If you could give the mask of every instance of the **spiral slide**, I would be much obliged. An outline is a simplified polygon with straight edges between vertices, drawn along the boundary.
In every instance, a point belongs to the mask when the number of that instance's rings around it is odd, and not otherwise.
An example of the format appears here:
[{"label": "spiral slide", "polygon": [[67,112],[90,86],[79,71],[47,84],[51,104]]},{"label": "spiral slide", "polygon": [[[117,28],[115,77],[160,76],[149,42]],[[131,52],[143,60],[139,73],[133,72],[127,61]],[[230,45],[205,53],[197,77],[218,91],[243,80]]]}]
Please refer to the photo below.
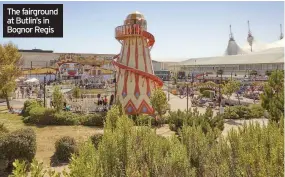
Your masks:
[{"label": "spiral slide", "polygon": [[[153,81],[159,86],[157,87],[162,87],[163,85],[163,81],[158,77],[154,75],[143,71],[135,68],[130,67],[120,63],[115,60],[116,59],[118,58],[120,54],[118,54],[113,57],[113,59],[112,64],[118,67],[118,68],[126,70],[134,73],[145,77],[148,78]],[[141,35],[147,39],[147,46],[151,48],[152,48],[155,42],[154,36],[150,33],[146,31],[142,30],[137,34]]]}]

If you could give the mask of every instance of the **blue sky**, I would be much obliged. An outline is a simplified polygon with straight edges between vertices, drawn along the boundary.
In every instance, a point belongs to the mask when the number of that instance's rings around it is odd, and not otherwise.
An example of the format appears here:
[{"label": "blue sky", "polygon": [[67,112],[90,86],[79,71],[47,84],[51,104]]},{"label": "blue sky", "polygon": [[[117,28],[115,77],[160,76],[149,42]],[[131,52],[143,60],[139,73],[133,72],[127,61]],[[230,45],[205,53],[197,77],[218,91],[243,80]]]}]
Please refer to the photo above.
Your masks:
[{"label": "blue sky", "polygon": [[[215,56],[222,55],[226,48],[229,36],[229,26],[231,23],[234,36],[238,44],[242,46],[246,43],[247,33],[247,20],[250,20],[252,33],[257,40],[263,42],[272,42],[278,40],[280,33],[280,29],[279,24],[284,24],[284,2],[28,2],[33,4],[40,3],[55,3],[64,4],[64,38],[51,38],[47,39],[39,38],[2,38],[3,21],[0,17],[0,44],[11,41],[16,44],[22,49],[30,49],[37,48],[49,50],[56,52],[85,53],[99,53],[116,54],[120,52],[120,45],[114,37],[114,30],[116,26],[122,25],[125,18],[129,13],[137,10],[144,14],[148,24],[148,31],[155,36],[156,42],[151,52],[152,59],[157,60],[177,61],[189,58]],[[25,2],[1,2],[0,11],[2,13],[2,4],[17,3],[27,3]]]}]

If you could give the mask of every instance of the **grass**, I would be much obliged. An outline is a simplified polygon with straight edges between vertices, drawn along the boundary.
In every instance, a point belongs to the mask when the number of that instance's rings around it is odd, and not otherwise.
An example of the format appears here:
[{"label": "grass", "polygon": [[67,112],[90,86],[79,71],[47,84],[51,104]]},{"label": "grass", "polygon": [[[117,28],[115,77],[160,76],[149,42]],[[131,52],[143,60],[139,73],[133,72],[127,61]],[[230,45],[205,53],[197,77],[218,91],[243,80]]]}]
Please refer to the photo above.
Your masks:
[{"label": "grass", "polygon": [[8,111],[7,106],[0,106],[0,112],[7,112]]},{"label": "grass", "polygon": [[98,94],[101,93],[99,94],[106,93],[106,89],[81,89],[82,94]]},{"label": "grass", "polygon": [[37,140],[37,146],[36,159],[40,161],[43,161],[45,165],[50,165],[50,159],[54,153],[55,149],[54,144],[56,140],[63,136],[69,136],[73,137],[78,141],[85,140],[90,136],[96,133],[103,133],[103,129],[101,128],[96,127],[78,126],[47,126],[41,127],[26,125],[23,123],[21,119],[22,117],[14,114],[4,113],[0,113],[0,124],[3,123],[10,130],[8,131],[13,131],[22,128],[31,128],[36,132]]}]

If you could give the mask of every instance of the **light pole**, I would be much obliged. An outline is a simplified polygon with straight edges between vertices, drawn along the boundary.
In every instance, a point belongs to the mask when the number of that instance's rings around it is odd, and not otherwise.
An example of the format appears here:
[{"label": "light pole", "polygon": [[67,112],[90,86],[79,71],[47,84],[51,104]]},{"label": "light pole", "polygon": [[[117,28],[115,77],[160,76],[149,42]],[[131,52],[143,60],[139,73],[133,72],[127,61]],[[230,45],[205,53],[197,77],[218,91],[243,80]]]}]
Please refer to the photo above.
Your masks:
[{"label": "light pole", "polygon": [[189,103],[189,98],[188,100],[189,96],[189,84],[187,82],[187,88],[186,86],[187,91],[186,89],[187,99],[187,109],[186,110],[188,114],[188,109],[189,105],[188,107]]},{"label": "light pole", "polygon": [[168,101],[170,101],[170,93],[169,89],[170,85],[169,87],[170,79],[170,72],[168,75]]},{"label": "light pole", "polygon": [[219,69],[217,72],[217,78],[219,74],[220,75],[221,75],[220,79],[219,88],[219,109],[221,109],[221,98],[222,100],[221,94],[221,90],[222,78],[223,70]]},{"label": "light pole", "polygon": [[32,62],[31,60],[31,64],[30,73],[30,78],[31,78],[32,66]]},{"label": "light pole", "polygon": [[114,77],[115,89],[115,93],[114,97],[115,95],[114,100],[116,104],[116,102],[117,88],[117,82],[116,77],[117,79],[116,74],[116,69],[114,72]]},{"label": "light pole", "polygon": [[44,76],[44,107],[46,107],[46,76]]}]

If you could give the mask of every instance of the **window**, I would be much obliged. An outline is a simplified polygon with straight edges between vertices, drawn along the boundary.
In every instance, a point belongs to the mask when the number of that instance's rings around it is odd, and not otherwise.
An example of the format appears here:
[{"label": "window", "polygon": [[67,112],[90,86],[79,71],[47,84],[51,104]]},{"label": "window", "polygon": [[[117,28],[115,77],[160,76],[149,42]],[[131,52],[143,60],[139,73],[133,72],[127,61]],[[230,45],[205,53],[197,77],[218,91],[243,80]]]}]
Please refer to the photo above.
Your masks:
[{"label": "window", "polygon": [[239,68],[239,70],[246,70],[245,67],[245,65],[240,65]]}]

